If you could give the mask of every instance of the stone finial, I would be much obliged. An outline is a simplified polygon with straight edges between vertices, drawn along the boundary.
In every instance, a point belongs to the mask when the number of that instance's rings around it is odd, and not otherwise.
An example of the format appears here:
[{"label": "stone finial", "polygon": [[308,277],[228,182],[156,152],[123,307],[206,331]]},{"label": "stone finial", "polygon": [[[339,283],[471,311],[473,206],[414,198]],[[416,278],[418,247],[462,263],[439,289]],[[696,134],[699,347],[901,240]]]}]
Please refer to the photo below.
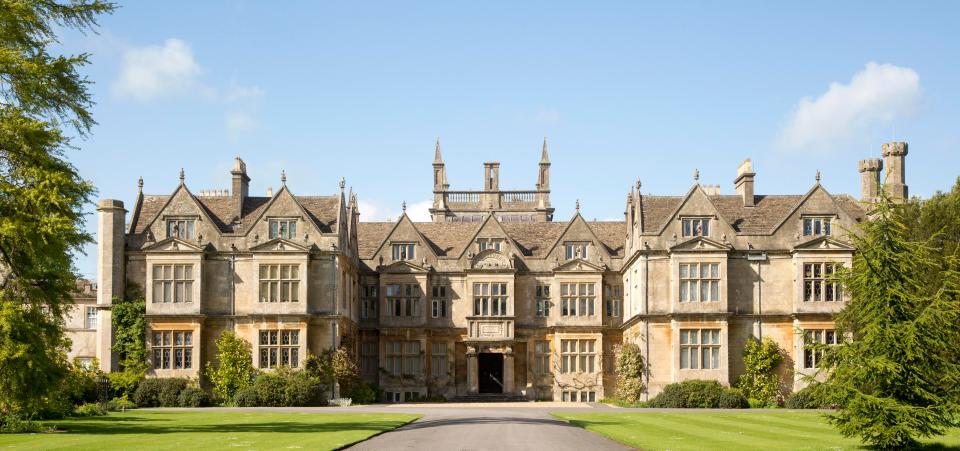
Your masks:
[{"label": "stone finial", "polygon": [[343,192],[345,188],[345,179],[342,175],[339,184],[340,191]]},{"label": "stone finial", "polygon": [[641,187],[641,179],[638,177],[636,180],[636,189],[639,191]]},{"label": "stone finial", "polygon": [[287,179],[285,172],[285,170],[282,170],[281,173],[281,182],[284,187]]},{"label": "stone finial", "polygon": [[580,201],[578,198],[575,203],[575,208],[578,213],[580,209]]},{"label": "stone finial", "polygon": [[695,168],[693,176],[694,181],[699,181],[700,175],[699,170]]},{"label": "stone finial", "polygon": [[435,147],[435,156],[434,163],[439,164],[443,162],[442,160],[440,142],[439,137],[437,137]]},{"label": "stone finial", "polygon": [[403,201],[402,204],[402,210],[405,214],[407,207],[407,205],[406,201]]},{"label": "stone finial", "polygon": [[185,180],[185,173],[183,168],[181,168],[179,174],[179,179],[181,184],[183,184]]},{"label": "stone finial", "polygon": [[549,163],[548,151],[547,142],[547,138],[548,137],[544,136],[542,148],[542,153],[540,162],[541,164],[545,163]]},{"label": "stone finial", "polygon": [[821,173],[819,169],[816,172],[815,176],[815,180],[817,184],[819,184],[821,179]]},{"label": "stone finial", "polygon": [[138,192],[141,193],[142,193],[144,183],[143,180],[142,176],[141,175],[138,179]]},{"label": "stone finial", "polygon": [[891,142],[882,144],[882,156],[886,157],[889,156],[904,156],[908,154],[908,144],[905,142]]}]

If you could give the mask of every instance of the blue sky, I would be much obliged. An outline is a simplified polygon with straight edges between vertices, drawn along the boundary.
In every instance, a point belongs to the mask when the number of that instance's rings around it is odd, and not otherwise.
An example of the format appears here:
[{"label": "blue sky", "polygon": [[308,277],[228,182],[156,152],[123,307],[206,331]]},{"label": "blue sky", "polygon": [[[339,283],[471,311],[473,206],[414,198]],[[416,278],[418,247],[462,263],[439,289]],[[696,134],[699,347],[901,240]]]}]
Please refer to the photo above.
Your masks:
[{"label": "blue sky", "polygon": [[[247,161],[254,195],[278,185],[282,168],[295,194],[334,193],[341,175],[359,193],[364,220],[395,217],[403,200],[421,215],[430,197],[433,145],[439,136],[452,188],[479,188],[483,160],[501,161],[501,188],[525,189],[534,186],[542,137],[548,137],[552,167],[552,199],[560,221],[569,218],[579,197],[586,218],[621,219],[628,186],[641,177],[645,194],[679,194],[691,187],[693,170],[699,167],[702,183],[719,184],[723,193],[732,193],[736,167],[745,157],[753,159],[759,193],[805,193],[819,168],[829,192],[859,194],[857,159],[878,157],[883,141],[908,140],[907,179],[912,194],[924,196],[949,187],[960,172],[960,105],[960,37],[956,25],[960,4],[945,2],[726,2],[651,3],[645,2],[179,2],[126,2],[114,15],[103,18],[99,35],[64,34],[63,51],[92,53],[93,64],[83,71],[94,84],[96,128],[68,157],[99,190],[98,198],[119,198],[132,207],[138,176],[144,176],[146,193],[165,194],[174,190],[181,166],[191,190],[228,188],[233,155],[240,155]],[[80,272],[95,277],[95,245],[76,261]],[[88,230],[96,233],[96,216],[89,216]]]}]

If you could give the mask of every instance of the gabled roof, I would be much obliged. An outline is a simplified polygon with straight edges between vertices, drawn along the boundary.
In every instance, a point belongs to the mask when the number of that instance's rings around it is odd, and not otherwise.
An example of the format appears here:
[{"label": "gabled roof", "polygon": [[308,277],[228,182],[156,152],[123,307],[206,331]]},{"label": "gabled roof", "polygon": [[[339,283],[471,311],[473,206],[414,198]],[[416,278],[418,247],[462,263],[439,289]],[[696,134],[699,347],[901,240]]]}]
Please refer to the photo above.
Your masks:
[{"label": "gabled roof", "polygon": [[387,237],[394,226],[395,222],[360,222],[358,226],[358,251],[360,259],[367,259],[372,258],[383,242]]}]

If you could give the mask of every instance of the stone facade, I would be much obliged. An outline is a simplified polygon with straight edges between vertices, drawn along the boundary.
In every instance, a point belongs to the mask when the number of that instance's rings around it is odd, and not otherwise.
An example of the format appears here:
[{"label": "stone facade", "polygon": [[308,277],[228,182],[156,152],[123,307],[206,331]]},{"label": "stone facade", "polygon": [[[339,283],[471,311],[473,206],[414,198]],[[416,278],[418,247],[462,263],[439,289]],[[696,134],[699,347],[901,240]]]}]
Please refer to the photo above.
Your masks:
[{"label": "stone facade", "polygon": [[[438,142],[435,152],[432,222],[414,222],[405,213],[391,222],[361,222],[355,194],[340,192],[331,196],[296,196],[284,185],[266,197],[249,196],[245,163],[235,160],[232,191],[191,193],[181,172],[180,185],[169,195],[143,195],[141,186],[128,229],[122,228],[126,211],[120,201],[101,200],[99,321],[109,320],[110,299],[135,286],[146,296],[153,376],[197,376],[205,361],[215,359],[215,339],[223,330],[233,330],[252,344],[254,365],[265,370],[280,365],[302,366],[305,356],[344,346],[357,357],[363,377],[385,389],[388,402],[434,397],[469,399],[484,395],[591,402],[614,394],[613,349],[624,341],[639,344],[649,365],[647,380],[651,397],[669,383],[696,378],[733,383],[743,370],[740,354],[750,337],[772,337],[789,353],[786,390],[795,389],[817,357],[804,349],[804,340],[833,341],[831,317],[847,298],[828,278],[837,265],[850,265],[853,253],[846,232],[867,219],[865,204],[879,197],[879,164],[871,160],[859,164],[864,176],[862,199],[830,194],[818,180],[802,195],[754,195],[755,174],[748,159],[737,170],[735,195],[719,195],[719,187],[701,185],[696,174],[689,190],[680,196],[642,195],[639,181],[628,191],[624,221],[586,221],[578,209],[567,221],[554,221],[550,198],[550,162],[544,142],[535,190],[501,191],[497,162],[485,162],[483,190],[451,192]],[[907,194],[902,172],[906,143],[883,145],[887,168],[897,167],[892,194]],[[97,352],[105,369],[115,368],[116,360],[109,357],[109,328],[98,329]]]}]

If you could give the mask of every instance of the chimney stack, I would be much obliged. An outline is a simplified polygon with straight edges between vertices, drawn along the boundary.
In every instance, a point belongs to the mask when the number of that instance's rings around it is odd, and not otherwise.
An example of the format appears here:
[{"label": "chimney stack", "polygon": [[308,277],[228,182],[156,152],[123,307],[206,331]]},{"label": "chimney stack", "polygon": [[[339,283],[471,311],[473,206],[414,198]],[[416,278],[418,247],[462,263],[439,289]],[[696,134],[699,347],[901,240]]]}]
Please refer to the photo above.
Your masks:
[{"label": "chimney stack", "polygon": [[754,197],[754,179],[756,174],[753,171],[751,159],[746,159],[738,168],[738,175],[734,182],[735,184],[736,193],[742,197],[744,206],[752,207],[755,206]]},{"label": "chimney stack", "polygon": [[880,173],[883,167],[883,161],[878,158],[861,160],[858,163],[858,168],[861,175],[861,201],[866,202],[874,202],[879,198],[880,190]]},{"label": "chimney stack", "polygon": [[908,188],[905,182],[905,167],[904,169],[905,157],[908,152],[908,144],[905,142],[890,142],[882,145],[882,155],[885,161],[886,171],[884,182],[884,188],[891,197],[895,200],[905,200],[908,196]]},{"label": "chimney stack", "polygon": [[234,216],[238,218],[242,217],[242,210],[245,199],[248,195],[249,183],[250,179],[247,175],[246,170],[246,166],[241,158],[237,155],[233,169],[231,170],[232,180],[231,202]]},{"label": "chimney stack", "polygon": [[484,191],[499,191],[499,162],[484,162]]}]

